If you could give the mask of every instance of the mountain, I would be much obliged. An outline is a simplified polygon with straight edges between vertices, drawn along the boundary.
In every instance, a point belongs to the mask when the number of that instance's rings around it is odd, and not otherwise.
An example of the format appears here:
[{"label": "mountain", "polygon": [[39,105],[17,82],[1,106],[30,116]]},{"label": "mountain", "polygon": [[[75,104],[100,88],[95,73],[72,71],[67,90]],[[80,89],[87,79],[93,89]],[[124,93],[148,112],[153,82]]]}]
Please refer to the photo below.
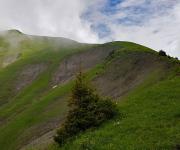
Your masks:
[{"label": "mountain", "polygon": [[[73,149],[105,149],[178,149],[180,142],[180,101],[180,61],[173,58],[159,55],[158,52],[144,46],[131,42],[119,41],[102,44],[90,44],[80,43],[65,38],[36,36],[28,35],[16,30],[10,30],[0,33],[0,132],[0,150],[30,149]],[[120,113],[116,118],[104,124],[100,127],[78,135],[76,139],[67,144],[63,147],[59,148],[53,143],[52,138],[55,132],[63,120],[68,110],[67,102],[72,85],[74,77],[80,65],[93,85],[101,95],[113,97],[117,104]]]}]

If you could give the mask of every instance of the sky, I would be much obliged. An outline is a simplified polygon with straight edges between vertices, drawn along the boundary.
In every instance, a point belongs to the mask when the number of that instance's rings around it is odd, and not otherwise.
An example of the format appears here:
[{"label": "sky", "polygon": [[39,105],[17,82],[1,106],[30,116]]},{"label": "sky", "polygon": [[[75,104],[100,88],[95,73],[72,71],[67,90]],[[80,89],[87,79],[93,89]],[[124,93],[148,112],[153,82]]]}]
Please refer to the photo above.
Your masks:
[{"label": "sky", "polygon": [[13,29],[17,29],[27,34],[64,37],[69,38],[80,42],[93,43],[101,43],[113,41],[129,41],[138,43],[154,49],[158,51],[162,49],[172,56],[180,58],[180,0],[0,0],[0,30]]}]

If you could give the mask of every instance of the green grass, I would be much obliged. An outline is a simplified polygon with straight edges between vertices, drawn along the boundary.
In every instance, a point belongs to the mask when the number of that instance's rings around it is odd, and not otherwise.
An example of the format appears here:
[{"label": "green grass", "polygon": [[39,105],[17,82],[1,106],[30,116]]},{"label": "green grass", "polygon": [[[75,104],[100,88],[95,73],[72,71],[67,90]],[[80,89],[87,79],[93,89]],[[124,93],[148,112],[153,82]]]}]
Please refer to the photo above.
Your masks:
[{"label": "green grass", "polygon": [[[34,125],[48,121],[50,118],[57,117],[57,115],[62,116],[63,119],[63,117],[67,111],[67,96],[71,89],[73,82],[73,81],[58,87],[54,89],[49,90],[47,94],[43,95],[39,100],[34,99],[34,102],[29,106],[25,108],[26,110],[23,111],[3,127],[1,128],[0,143],[2,149],[12,149],[15,147],[13,146],[18,146],[18,142],[19,142],[17,137],[19,134],[21,138],[22,131],[23,131]],[[89,80],[94,76],[95,76],[97,71],[102,68],[100,67],[102,66],[98,66],[88,72],[87,73],[87,79]],[[58,102],[56,101],[61,100],[59,104],[59,105],[54,106],[52,111],[45,111],[46,109],[48,110],[48,106],[52,104]],[[16,108],[13,108],[12,112],[7,112],[13,114],[13,111],[17,110],[19,108],[26,107],[24,106],[28,104],[17,104],[19,103],[15,104]],[[9,141],[13,141],[13,143],[9,143]],[[5,110],[4,113],[2,114],[5,114]],[[24,99],[23,100],[26,102]]]},{"label": "green grass", "polygon": [[[107,59],[105,63],[98,64],[87,72],[87,80],[93,80],[97,75],[100,76],[106,72],[106,66],[110,66],[114,59],[121,59],[126,60],[127,55],[130,53],[151,53],[157,57],[157,53],[146,47],[134,43],[126,42],[116,42],[99,45],[94,45],[80,44],[72,46],[63,46],[59,45],[54,41],[50,39],[42,39],[38,36],[36,40],[31,40],[27,39],[21,43],[19,47],[13,51],[9,48],[7,43],[0,37],[0,47],[4,47],[0,51],[0,84],[4,86],[0,86],[0,149],[5,150],[9,150],[18,149],[31,140],[35,136],[39,137],[42,133],[39,131],[42,126],[48,126],[47,124],[57,118],[61,120],[63,119],[68,109],[67,106],[67,101],[73,82],[72,80],[66,84],[58,85],[57,88],[52,88],[51,82],[54,71],[55,72],[63,58],[67,58],[76,53],[88,50],[94,47],[100,47],[105,49],[113,47],[117,50],[113,59]],[[158,149],[165,148],[169,149],[176,144],[178,144],[179,137],[178,122],[179,116],[178,112],[179,106],[178,98],[180,97],[179,78],[173,74],[179,70],[175,66],[176,71],[168,71],[162,68],[151,73],[146,81],[139,87],[122,100],[118,102],[119,109],[123,116],[117,116],[117,118],[105,124],[101,127],[95,130],[89,131],[78,136],[77,139],[65,145],[62,149],[76,149],[83,149],[83,146],[93,150],[96,149],[152,149],[156,148]],[[41,64],[41,63],[45,64],[46,68],[34,81],[18,92],[15,92],[14,88],[20,72],[29,65],[34,64]],[[2,60],[1,58],[17,53],[21,53],[21,57],[3,69],[1,66]],[[56,145],[52,144],[47,147],[47,149],[59,149]],[[170,62],[171,60],[162,57],[162,62]],[[48,132],[51,129],[45,129],[44,133]],[[177,62],[172,59],[172,63],[176,64]],[[116,125],[118,121],[120,124]]]},{"label": "green grass", "polygon": [[[4,86],[0,86],[0,132],[1,130],[0,139],[0,149],[13,149],[21,144],[22,139],[26,139],[27,135],[23,133],[33,126],[37,126],[44,123],[52,118],[64,116],[64,112],[67,112],[66,101],[62,97],[67,93],[70,86],[66,85],[59,88],[53,89],[52,88],[50,83],[52,78],[52,74],[56,71],[56,69],[59,65],[62,59],[71,55],[88,49],[94,45],[83,44],[60,45],[53,39],[49,39],[42,37],[31,37],[31,40],[25,38],[15,49],[6,44],[6,37],[0,39],[1,55],[3,58],[7,56],[8,57],[16,53],[21,53],[21,57],[14,62],[10,64],[4,68],[0,68],[0,83]],[[20,72],[29,65],[34,64],[40,64],[42,63],[46,65],[46,70],[41,73],[32,83],[21,90],[22,91],[17,92],[14,90],[16,82]],[[54,110],[49,113],[48,106],[51,102],[52,105],[57,100],[60,106],[52,109]],[[60,42],[63,39],[59,39]]]},{"label": "green grass", "polygon": [[[125,97],[118,102],[118,106],[120,114],[114,119],[106,123],[102,126],[96,129],[93,129],[81,134],[61,148],[54,144],[47,146],[47,149],[54,150],[59,149],[66,150],[71,149],[78,150],[82,150],[86,149],[91,150],[102,150],[106,149],[113,150],[121,149],[125,150],[132,149],[150,149],[159,149],[170,150],[174,148],[179,144],[180,140],[180,88],[180,80],[179,76],[172,74],[168,78],[154,83],[157,78],[157,74],[161,72],[154,72],[144,83],[135,90]],[[148,85],[151,84],[151,86]]]},{"label": "green grass", "polygon": [[[57,116],[64,116],[64,112],[67,112],[66,101],[62,97],[67,93],[70,86],[66,85],[52,90],[50,83],[52,78],[53,73],[59,65],[62,59],[71,55],[85,50],[91,46],[85,45],[81,45],[74,47],[56,47],[50,42],[46,43],[39,41],[30,43],[32,42],[27,41],[20,46],[20,50],[21,48],[28,49],[23,51],[22,57],[6,67],[0,70],[0,83],[4,86],[0,86],[0,123],[0,132],[1,130],[0,139],[0,149],[13,149],[18,146],[21,142],[22,138],[27,137],[23,133],[28,129],[35,125],[41,124],[45,122],[49,119],[53,118]],[[27,86],[19,92],[15,92],[14,87],[19,74],[23,69],[27,67],[31,64],[38,64],[43,63],[47,66],[45,71],[42,72],[31,84]],[[57,100],[57,98],[61,107],[55,109],[49,113],[49,111],[45,111],[49,104]]]}]

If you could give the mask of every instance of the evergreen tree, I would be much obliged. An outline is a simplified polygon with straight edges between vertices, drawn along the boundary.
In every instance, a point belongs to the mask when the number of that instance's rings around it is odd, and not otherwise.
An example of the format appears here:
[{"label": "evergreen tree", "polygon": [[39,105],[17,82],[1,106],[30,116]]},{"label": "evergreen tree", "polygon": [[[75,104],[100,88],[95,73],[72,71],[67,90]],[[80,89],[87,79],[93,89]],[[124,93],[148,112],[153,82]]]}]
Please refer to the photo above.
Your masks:
[{"label": "evergreen tree", "polygon": [[103,122],[113,117],[116,113],[116,107],[114,103],[109,99],[101,98],[98,94],[97,95],[95,90],[91,88],[87,82],[86,82],[84,74],[80,71],[76,77],[75,83],[73,87],[71,97],[69,101],[69,106],[70,108],[65,121],[63,125],[61,127],[57,132],[57,134],[54,138],[55,141],[61,145],[68,139],[81,132],[89,128],[98,126]]}]

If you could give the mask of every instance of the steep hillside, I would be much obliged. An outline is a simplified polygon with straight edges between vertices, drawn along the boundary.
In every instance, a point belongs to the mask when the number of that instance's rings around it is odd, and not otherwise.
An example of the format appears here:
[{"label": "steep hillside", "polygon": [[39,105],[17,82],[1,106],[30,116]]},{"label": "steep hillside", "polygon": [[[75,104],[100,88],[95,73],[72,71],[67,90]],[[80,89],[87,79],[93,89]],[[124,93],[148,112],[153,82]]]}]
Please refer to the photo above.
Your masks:
[{"label": "steep hillside", "polygon": [[180,134],[180,122],[179,118],[180,112],[180,80],[179,75],[170,75],[168,79],[159,79],[163,76],[159,76],[157,75],[165,72],[155,72],[149,76],[141,86],[140,86],[123,98],[119,99],[120,100],[117,105],[119,109],[120,114],[116,118],[100,127],[99,128],[90,130],[85,133],[80,134],[75,140],[70,142],[66,144],[61,148],[54,144],[36,146],[32,149],[41,149],[56,150],[60,149],[65,150],[71,150],[73,146],[74,150],[92,149],[95,150],[103,150],[107,149],[114,150],[124,149],[122,150],[137,149],[155,149],[159,150],[163,149],[170,150],[179,150]]},{"label": "steep hillside", "polygon": [[[121,115],[96,130],[79,135],[77,139],[71,143],[65,145],[64,149],[72,149],[71,145],[76,149],[104,149],[107,147],[110,149],[134,149],[155,149],[159,149],[163,148],[170,149],[179,144],[180,140],[179,131],[179,111],[180,107],[179,102],[180,96],[179,61],[165,57],[159,56],[158,53],[146,47],[134,43],[126,42],[115,42],[103,44],[84,44],[62,38],[55,38],[26,35],[18,31],[11,30],[1,34],[0,43],[0,86],[0,149],[4,150],[23,149],[59,149],[53,143],[52,138],[54,131],[60,124],[63,120],[67,111],[67,101],[73,82],[73,78],[81,64],[84,71],[87,75],[88,80],[91,80],[93,84],[102,95],[111,96],[117,100],[119,109]],[[9,40],[12,37],[18,41],[15,48]]]}]

